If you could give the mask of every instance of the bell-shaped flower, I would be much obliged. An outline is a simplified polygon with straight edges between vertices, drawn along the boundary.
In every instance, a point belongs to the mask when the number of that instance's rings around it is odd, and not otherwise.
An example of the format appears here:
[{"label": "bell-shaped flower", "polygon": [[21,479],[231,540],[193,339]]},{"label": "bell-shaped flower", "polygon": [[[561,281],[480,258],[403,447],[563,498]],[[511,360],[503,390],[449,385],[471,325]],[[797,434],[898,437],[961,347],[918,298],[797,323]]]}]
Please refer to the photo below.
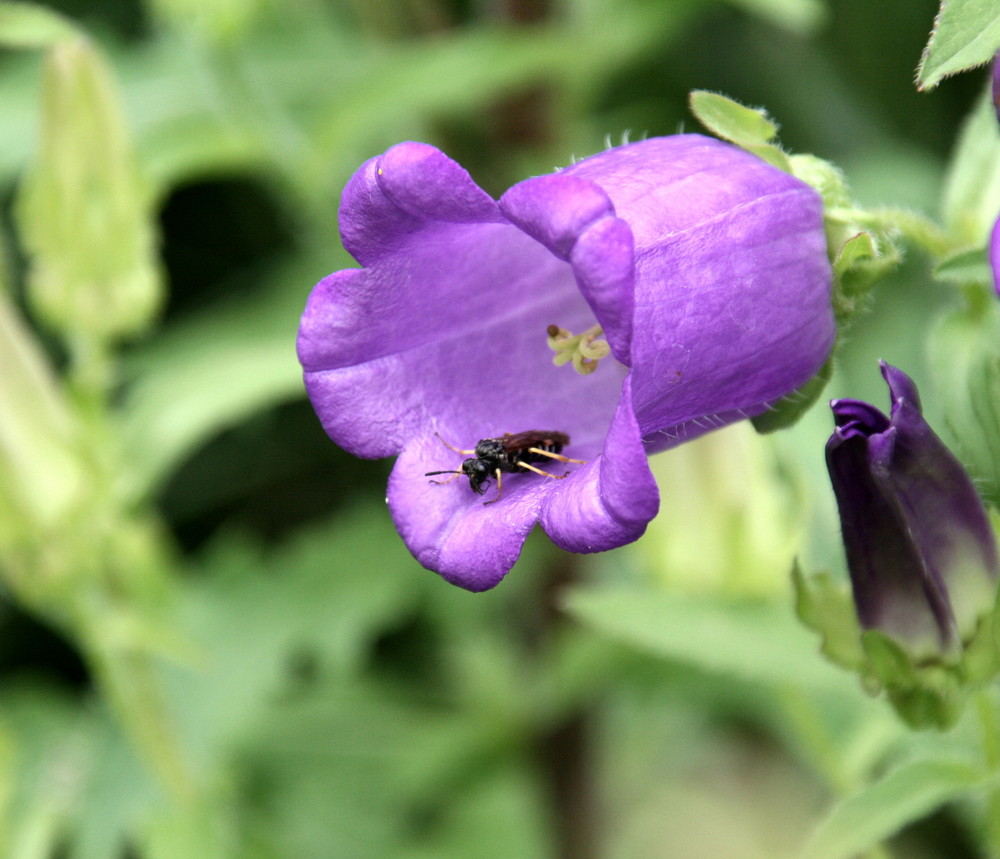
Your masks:
[{"label": "bell-shaped flower", "polygon": [[980,619],[994,607],[999,569],[996,543],[984,506],[964,468],[924,420],[916,386],[906,374],[883,362],[881,371],[890,389],[891,407],[890,416],[862,401],[842,399],[831,402],[836,427],[826,447],[827,464],[838,504],[857,614],[862,628],[878,630],[891,638],[916,660],[954,657],[975,633]]},{"label": "bell-shaped flower", "polygon": [[[638,538],[658,509],[658,491],[646,457],[725,424],[761,413],[814,376],[835,340],[821,199],[811,187],[735,147],[697,135],[682,135],[623,145],[513,187],[496,202],[460,166],[430,145],[403,142],[361,166],[344,191],[339,215],[344,246],[364,268],[335,272],[315,286],[303,316],[297,345],[308,394],[329,436],[359,457],[399,456],[389,481],[388,504],[399,532],[418,561],[453,583],[477,592],[495,586],[516,561],[524,540],[537,521],[560,547],[580,553],[607,550]],[[430,478],[428,472],[457,471],[478,441],[531,431],[566,434],[565,463],[537,453],[521,457],[550,478],[518,465],[517,451],[508,456],[512,469],[481,498],[463,473]],[[550,345],[555,331],[586,332],[597,324],[611,352],[586,374],[554,365]]]}]

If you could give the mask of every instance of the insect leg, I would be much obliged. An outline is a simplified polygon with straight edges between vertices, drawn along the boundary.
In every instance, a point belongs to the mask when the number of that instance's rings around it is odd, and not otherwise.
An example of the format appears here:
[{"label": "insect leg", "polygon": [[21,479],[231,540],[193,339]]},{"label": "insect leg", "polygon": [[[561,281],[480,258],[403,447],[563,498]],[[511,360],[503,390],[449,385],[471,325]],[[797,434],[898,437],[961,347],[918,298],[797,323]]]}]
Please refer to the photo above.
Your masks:
[{"label": "insect leg", "polygon": [[[568,476],[569,473],[561,475],[557,475],[546,472],[528,463],[518,460],[517,465],[540,475],[554,479],[563,479]],[[575,460],[567,460],[571,462]]]},{"label": "insect leg", "polygon": [[484,506],[488,504],[492,504],[499,500],[501,495],[502,489],[502,474],[499,468],[495,471],[497,483],[497,494],[495,498],[487,502],[484,502]]},{"label": "insect leg", "polygon": [[466,455],[471,455],[475,453],[475,450],[470,450],[460,449],[452,445],[446,441],[441,437],[439,433],[435,432],[435,434],[444,445],[450,449],[461,454]]},{"label": "insect leg", "polygon": [[532,447],[527,449],[528,452],[535,454],[540,455],[562,462],[567,462],[581,464],[586,464],[587,461],[569,458],[562,455],[541,449]]}]

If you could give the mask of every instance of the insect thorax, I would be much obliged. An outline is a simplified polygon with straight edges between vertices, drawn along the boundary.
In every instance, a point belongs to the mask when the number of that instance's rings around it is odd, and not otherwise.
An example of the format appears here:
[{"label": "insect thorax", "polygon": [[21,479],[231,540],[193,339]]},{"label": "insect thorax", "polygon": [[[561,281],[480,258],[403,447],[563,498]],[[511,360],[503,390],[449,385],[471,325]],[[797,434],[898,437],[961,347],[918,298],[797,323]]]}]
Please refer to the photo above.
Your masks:
[{"label": "insect thorax", "polygon": [[488,438],[478,442],[475,449],[475,456],[480,459],[493,460],[504,457],[507,452],[502,439],[494,438]]}]

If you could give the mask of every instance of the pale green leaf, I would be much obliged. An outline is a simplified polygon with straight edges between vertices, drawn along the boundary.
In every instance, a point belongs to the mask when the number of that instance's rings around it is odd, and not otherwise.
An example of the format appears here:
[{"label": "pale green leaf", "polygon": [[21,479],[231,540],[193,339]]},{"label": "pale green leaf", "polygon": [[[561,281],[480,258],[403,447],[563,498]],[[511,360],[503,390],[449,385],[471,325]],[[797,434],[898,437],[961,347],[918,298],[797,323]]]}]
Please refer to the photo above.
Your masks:
[{"label": "pale green leaf", "polygon": [[748,12],[759,16],[796,33],[807,34],[813,32],[827,18],[827,10],[821,0],[730,0],[732,5],[742,7]]},{"label": "pale green leaf", "polygon": [[821,636],[822,652],[835,663],[854,670],[864,667],[864,655],[860,643],[860,631],[853,599],[846,582],[842,580],[838,581],[827,572],[805,575],[797,562],[793,569],[793,581],[796,597],[796,613],[803,623]]},{"label": "pale green leaf", "polygon": [[689,96],[690,108],[701,123],[718,136],[742,146],[748,146],[766,144],[773,140],[778,131],[778,125],[769,119],[765,111],[747,107],[721,94],[705,91],[695,90]]},{"label": "pale green leaf", "polygon": [[791,685],[819,691],[846,690],[852,685],[847,675],[827,664],[817,653],[818,641],[794,619],[791,606],[760,601],[734,602],[662,591],[643,591],[620,588],[578,588],[570,593],[567,603],[569,612],[595,630],[648,652],[707,671],[773,686]]},{"label": "pale green leaf", "polygon": [[907,825],[929,814],[944,804],[967,794],[985,784],[989,778],[980,767],[958,759],[922,759],[905,764],[838,803],[817,829],[803,854],[804,859],[850,859],[877,845]]},{"label": "pale green leaf", "polygon": [[982,248],[959,251],[947,257],[935,266],[933,273],[935,277],[941,280],[962,284],[990,284],[992,280],[992,274],[987,259],[986,254]]},{"label": "pale green leaf", "polygon": [[795,424],[817,401],[830,379],[833,369],[833,359],[829,358],[814,376],[794,391],[782,398],[767,411],[753,418],[751,423],[757,432],[764,434],[787,428]]},{"label": "pale green leaf", "polygon": [[873,236],[867,232],[860,232],[846,241],[838,253],[833,265],[834,274],[838,278],[860,261],[875,259],[879,255]]},{"label": "pale green leaf", "polygon": [[295,655],[307,653],[320,673],[344,677],[359,671],[373,639],[409,610],[424,578],[395,533],[384,508],[364,507],[301,534],[269,555],[252,540],[226,535],[217,539],[202,562],[203,572],[180,595],[178,623],[200,654],[186,665],[170,667],[167,688],[176,705],[177,721],[189,746],[208,756],[214,755],[268,707],[272,697],[285,681]]},{"label": "pale green leaf", "polygon": [[[295,187],[335,208],[336,196],[353,169],[380,147],[422,129],[427,116],[446,118],[477,110],[491,100],[544,78],[578,92],[604,87],[608,73],[645,53],[660,49],[693,13],[690,4],[646,3],[594,9],[593,18],[568,32],[565,27],[503,28],[493,25],[463,28],[425,42],[401,41],[382,51],[331,26],[327,16],[319,16],[305,28],[268,27],[254,30],[243,44],[238,66],[253,86],[226,88],[205,68],[191,59],[200,52],[174,33],[163,33],[113,56],[140,156],[150,175],[166,187],[195,173],[277,165],[295,180]],[[8,176],[22,164],[33,143],[35,69],[27,63],[16,63],[0,77],[0,125],[6,133],[0,152],[0,175]],[[206,87],[206,78],[220,85]]]},{"label": "pale green leaf", "polygon": [[39,524],[52,525],[80,501],[86,486],[85,470],[72,452],[73,434],[79,431],[72,411],[40,345],[15,307],[4,295],[0,294],[0,402],[0,498],[17,508],[18,516],[6,509],[5,518],[11,524],[23,515]]},{"label": "pale green leaf", "polygon": [[303,267],[279,270],[263,288],[240,296],[240,301],[213,306],[170,329],[141,349],[127,369],[134,382],[124,403],[123,432],[131,462],[129,491],[136,494],[147,491],[194,449],[217,432],[262,409],[304,395],[301,370],[295,355],[295,340],[299,317],[317,272],[338,267],[344,256],[331,250],[324,261],[303,260]]},{"label": "pale green leaf", "polygon": [[45,47],[59,40],[73,37],[77,32],[71,22],[49,8],[30,3],[12,2],[1,2],[0,7],[0,45],[15,48],[34,48]]},{"label": "pale green leaf", "polygon": [[949,167],[943,197],[942,214],[946,228],[955,246],[984,246],[1000,207],[1000,130],[989,90],[984,87],[984,92],[962,127]]},{"label": "pale green leaf", "polygon": [[1000,364],[997,360],[997,344],[1000,340],[1000,313],[991,294],[979,307],[956,308],[943,316],[932,330],[929,342],[930,363],[938,399],[948,432],[947,438],[956,442],[956,451],[976,481],[981,492],[994,504],[1000,504]]},{"label": "pale green leaf", "polygon": [[930,38],[922,56],[917,76],[918,88],[925,90],[933,88],[945,77],[990,61],[1000,47],[1000,8],[994,0],[943,0]]}]

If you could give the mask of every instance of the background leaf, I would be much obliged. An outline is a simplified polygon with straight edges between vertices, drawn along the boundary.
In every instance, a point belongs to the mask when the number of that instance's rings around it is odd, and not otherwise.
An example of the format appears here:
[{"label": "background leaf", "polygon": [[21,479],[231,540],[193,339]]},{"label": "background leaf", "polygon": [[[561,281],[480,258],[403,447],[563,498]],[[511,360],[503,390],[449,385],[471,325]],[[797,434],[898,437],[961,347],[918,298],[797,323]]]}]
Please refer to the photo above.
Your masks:
[{"label": "background leaf", "polygon": [[38,4],[15,2],[2,2],[0,6],[0,45],[7,47],[24,48],[38,48],[48,46],[60,39],[72,38],[80,33],[70,21],[50,9]]},{"label": "background leaf", "polygon": [[909,823],[920,818],[941,805],[984,785],[990,780],[980,767],[963,760],[943,758],[916,760],[896,768],[877,781],[839,802],[819,827],[802,855],[811,859],[847,859],[875,846]]},{"label": "background leaf", "polygon": [[825,663],[817,652],[817,641],[795,621],[790,606],[751,600],[732,602],[668,592],[633,591],[617,588],[576,589],[567,597],[566,606],[570,613],[597,631],[662,657],[687,664],[704,671],[734,676],[740,679],[779,687],[787,685],[821,691],[844,689],[852,683],[846,675]]},{"label": "background leaf", "polygon": [[917,75],[918,86],[923,89],[933,88],[945,77],[983,64],[991,60],[1000,48],[1000,12],[993,3],[982,0],[942,0],[940,10],[934,24],[934,29],[922,56]]}]

